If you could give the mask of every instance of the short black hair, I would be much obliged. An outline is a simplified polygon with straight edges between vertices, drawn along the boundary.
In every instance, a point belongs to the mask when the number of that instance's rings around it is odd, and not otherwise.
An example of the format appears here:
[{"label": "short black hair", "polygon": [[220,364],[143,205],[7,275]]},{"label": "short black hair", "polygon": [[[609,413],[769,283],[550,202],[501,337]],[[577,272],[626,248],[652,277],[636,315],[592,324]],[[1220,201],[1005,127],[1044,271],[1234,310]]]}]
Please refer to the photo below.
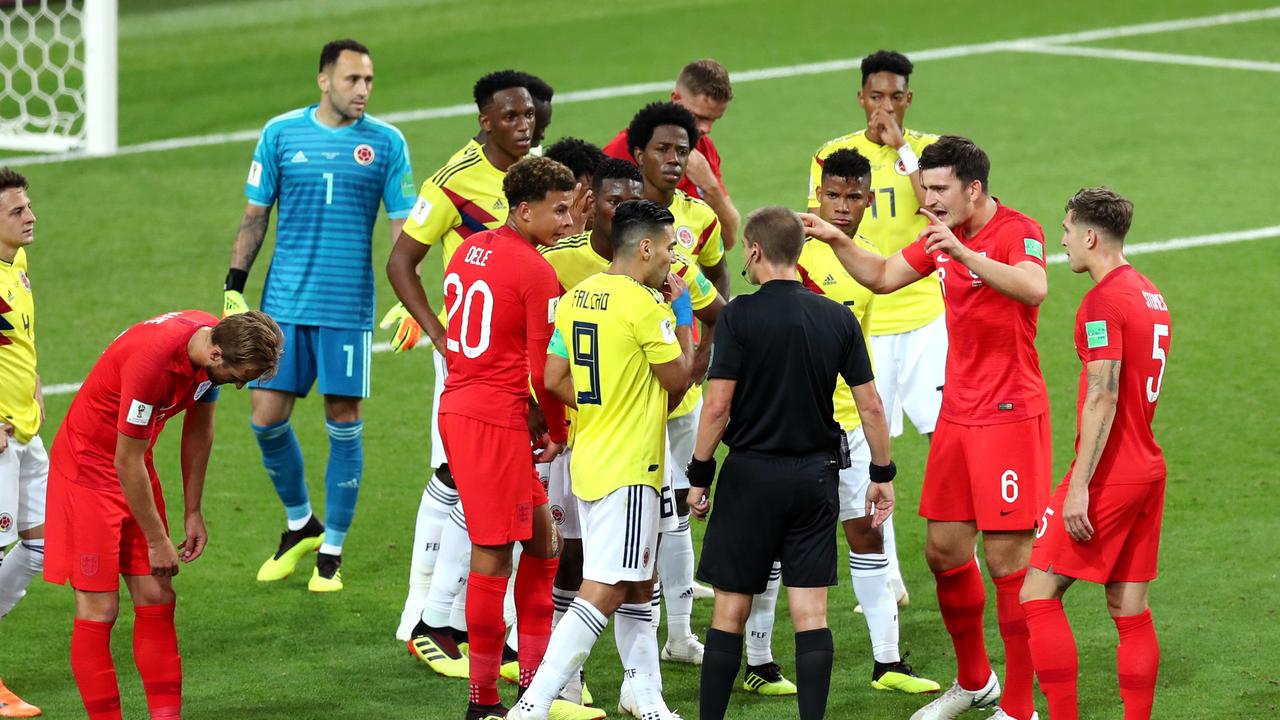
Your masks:
[{"label": "short black hair", "polygon": [[370,55],[368,47],[350,38],[331,41],[322,48],[319,61],[319,72],[323,72],[335,63],[343,51],[353,51],[363,55]]},{"label": "short black hair", "polygon": [[850,179],[869,178],[871,173],[870,162],[855,149],[851,148],[845,148],[832,153],[823,160],[821,178],[832,177]]},{"label": "short black hair", "polygon": [[577,180],[568,168],[552,159],[543,157],[525,157],[511,166],[503,179],[503,190],[509,208],[513,210],[522,202],[537,202],[543,200],[548,193],[572,191],[577,187]]},{"label": "short black hair", "polygon": [[473,88],[473,96],[478,109],[483,112],[492,101],[495,94],[505,90],[518,87],[528,89],[528,80],[531,76],[525,73],[509,69],[489,73],[481,77],[475,84]]},{"label": "short black hair", "polygon": [[530,93],[534,100],[543,103],[550,103],[554,95],[554,90],[548,83],[538,76],[527,73],[518,73],[525,77],[525,82],[524,86]]},{"label": "short black hair", "polygon": [[921,170],[950,167],[964,186],[975,180],[980,181],[983,192],[987,194],[990,165],[988,155],[970,139],[954,135],[944,135],[936,142],[926,147],[920,156],[919,165]]},{"label": "short black hair", "polygon": [[642,108],[633,118],[627,130],[628,151],[633,153],[636,148],[643,149],[651,139],[655,129],[660,126],[671,125],[682,127],[687,131],[691,148],[696,145],[700,137],[695,118],[691,112],[682,106],[672,102],[654,102]]},{"label": "short black hair", "polygon": [[606,180],[625,180],[643,183],[643,178],[638,167],[632,162],[616,158],[606,158],[594,169],[592,186],[593,192],[599,192]]},{"label": "short black hair", "polygon": [[6,166],[0,168],[0,192],[16,188],[24,190],[28,189],[28,181],[24,176],[11,168]]},{"label": "short black hair", "polygon": [[746,242],[758,244],[766,260],[775,265],[782,266],[793,266],[797,263],[805,241],[804,227],[796,212],[781,206],[766,206],[752,212],[748,217],[743,229],[743,236]]},{"label": "short black hair", "polygon": [[673,226],[675,221],[671,212],[661,204],[651,200],[640,199],[627,201],[619,204],[615,211],[610,239],[613,248],[615,252],[637,244],[645,237],[655,238],[665,226]]},{"label": "short black hair", "polygon": [[574,173],[575,177],[592,177],[596,168],[606,157],[601,149],[595,145],[579,138],[565,136],[544,150],[544,156],[555,160],[565,165]]},{"label": "short black hair", "polygon": [[914,70],[913,63],[904,55],[898,52],[882,49],[865,57],[861,63],[862,84],[865,85],[870,75],[880,72],[887,72],[901,76],[907,81]]}]

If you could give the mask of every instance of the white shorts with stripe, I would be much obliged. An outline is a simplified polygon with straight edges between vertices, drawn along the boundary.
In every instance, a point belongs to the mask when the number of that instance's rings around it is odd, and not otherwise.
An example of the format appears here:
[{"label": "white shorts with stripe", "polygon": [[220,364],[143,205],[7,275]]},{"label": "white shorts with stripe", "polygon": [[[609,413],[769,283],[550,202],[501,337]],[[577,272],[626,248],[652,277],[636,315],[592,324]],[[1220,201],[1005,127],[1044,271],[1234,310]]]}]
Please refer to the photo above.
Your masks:
[{"label": "white shorts with stripe", "polygon": [[45,521],[46,491],[49,468],[49,460],[41,439],[38,435],[24,444],[11,437],[4,452],[0,452],[0,549],[19,540],[19,531],[26,531],[43,525]]},{"label": "white shorts with stripe", "polygon": [[889,420],[891,436],[896,437],[902,435],[904,412],[918,432],[925,434],[934,432],[940,410],[948,344],[944,314],[925,326],[905,333],[870,337],[876,385]]},{"label": "white shorts with stripe", "polygon": [[447,463],[444,446],[439,430],[438,412],[442,393],[447,375],[446,358],[433,347],[432,352],[434,371],[434,379],[432,403],[430,412],[431,440],[430,463],[432,471]]},{"label": "white shorts with stripe", "polygon": [[569,467],[573,449],[566,449],[551,462],[548,483],[548,491],[549,511],[553,522],[564,539],[581,539],[582,535],[577,499],[572,492]]},{"label": "white shorts with stripe", "polygon": [[838,519],[842,523],[848,519],[865,517],[865,498],[870,485],[869,472],[871,453],[863,430],[860,426],[846,433],[850,452],[851,467],[839,470],[839,512]]},{"label": "white shorts with stripe", "polygon": [[651,487],[646,485],[629,485],[618,489],[595,501],[577,499],[584,553],[583,578],[608,585],[648,580],[654,576],[660,516],[660,494]]}]

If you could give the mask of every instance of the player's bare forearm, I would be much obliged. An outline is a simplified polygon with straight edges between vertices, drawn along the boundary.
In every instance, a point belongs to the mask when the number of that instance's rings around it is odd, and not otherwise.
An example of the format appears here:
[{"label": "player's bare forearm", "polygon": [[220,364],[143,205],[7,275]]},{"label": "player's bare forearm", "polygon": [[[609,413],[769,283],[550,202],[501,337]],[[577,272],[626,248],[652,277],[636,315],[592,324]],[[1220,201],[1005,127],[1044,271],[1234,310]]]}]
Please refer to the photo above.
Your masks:
[{"label": "player's bare forearm", "polygon": [[418,266],[431,248],[402,232],[397,238],[390,255],[386,268],[388,279],[396,296],[432,341],[438,347],[442,347],[445,330],[433,311],[417,271]]},{"label": "player's bare forearm", "polygon": [[406,221],[406,218],[393,218],[389,220],[390,226],[390,233],[392,245],[394,245],[402,233],[403,227]]},{"label": "player's bare forearm", "polygon": [[1086,363],[1087,385],[1086,396],[1081,409],[1080,424],[1080,442],[1070,484],[1072,488],[1087,489],[1108,440],[1117,407],[1121,360],[1099,360]]},{"label": "player's bare forearm", "polygon": [[723,379],[712,379],[707,382],[695,445],[694,458],[710,461],[722,439],[729,417],[729,413],[736,381]]},{"label": "player's bare forearm", "polygon": [[800,217],[804,226],[806,235],[829,245],[840,263],[858,283],[878,294],[888,294],[922,278],[902,257],[900,253],[887,258],[859,246],[841,230],[813,213],[801,213]]},{"label": "player's bare forearm", "polygon": [[716,265],[710,266],[699,266],[699,268],[707,279],[711,282],[718,292],[727,302],[730,297],[730,279],[728,275],[726,261],[723,256]]},{"label": "player's bare forearm", "polygon": [[229,267],[240,270],[249,271],[264,243],[270,219],[271,207],[248,203],[238,229]]},{"label": "player's bare forearm", "polygon": [[149,475],[144,459],[148,441],[129,437],[119,433],[114,461],[114,465],[122,490],[131,513],[149,543],[167,542],[168,535],[156,506]]},{"label": "player's bare forearm", "polygon": [[184,500],[184,507],[187,514],[201,512],[203,491],[210,456],[214,438],[214,419],[215,403],[197,402],[187,410],[184,421],[181,448],[181,465],[183,478]]},{"label": "player's bare forearm", "polygon": [[873,381],[851,388],[871,454],[872,463],[881,466],[887,465],[892,459],[889,425],[879,393]]},{"label": "player's bare forearm", "polygon": [[987,285],[1004,295],[1026,305],[1037,306],[1041,304],[1047,295],[1047,275],[1042,267],[1030,261],[1025,261],[1012,266],[975,253],[966,253],[961,262]]},{"label": "player's bare forearm", "polygon": [[548,355],[544,372],[544,381],[547,389],[551,391],[567,407],[576,409],[576,393],[573,386],[570,368],[568,360],[557,355]]}]

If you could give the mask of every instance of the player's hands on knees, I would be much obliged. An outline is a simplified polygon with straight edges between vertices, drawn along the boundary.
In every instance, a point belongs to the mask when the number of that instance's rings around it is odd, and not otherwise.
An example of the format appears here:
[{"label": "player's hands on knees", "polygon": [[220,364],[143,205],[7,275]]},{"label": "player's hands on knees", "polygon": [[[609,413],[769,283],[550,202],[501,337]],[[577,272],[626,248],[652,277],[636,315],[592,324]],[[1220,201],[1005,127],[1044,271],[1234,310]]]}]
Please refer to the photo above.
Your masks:
[{"label": "player's hands on knees", "polygon": [[167,535],[158,542],[148,541],[148,558],[151,569],[151,575],[159,577],[172,577],[179,573],[179,557]]},{"label": "player's hands on knees", "polygon": [[697,487],[690,487],[687,499],[687,503],[691,514],[696,518],[700,520],[705,521],[711,509],[709,497],[705,488]]},{"label": "player's hands on knees", "polygon": [[865,500],[866,504],[865,511],[867,516],[871,517],[872,528],[881,526],[891,515],[895,506],[895,497],[892,482],[872,482],[867,491]]},{"label": "player's hands on knees", "polygon": [[185,538],[178,546],[182,562],[189,563],[201,556],[207,544],[208,536],[204,520],[201,513],[195,512],[186,514],[184,525]]},{"label": "player's hands on knees", "polygon": [[1089,496],[1087,487],[1079,487],[1073,483],[1069,488],[1064,503],[1062,516],[1065,528],[1070,537],[1078,542],[1088,542],[1091,538],[1094,531],[1088,517]]},{"label": "player's hands on knees", "polygon": [[5,452],[9,443],[9,439],[14,431],[14,429],[12,425],[3,422],[0,426],[0,453]]},{"label": "player's hands on knees", "polygon": [[849,240],[842,231],[813,213],[798,213],[804,227],[805,235],[829,244],[837,244]]},{"label": "player's hands on knees", "polygon": [[382,329],[396,328],[390,343],[394,353],[399,353],[413,349],[421,338],[422,328],[401,302],[397,303],[384,316],[378,325]]}]

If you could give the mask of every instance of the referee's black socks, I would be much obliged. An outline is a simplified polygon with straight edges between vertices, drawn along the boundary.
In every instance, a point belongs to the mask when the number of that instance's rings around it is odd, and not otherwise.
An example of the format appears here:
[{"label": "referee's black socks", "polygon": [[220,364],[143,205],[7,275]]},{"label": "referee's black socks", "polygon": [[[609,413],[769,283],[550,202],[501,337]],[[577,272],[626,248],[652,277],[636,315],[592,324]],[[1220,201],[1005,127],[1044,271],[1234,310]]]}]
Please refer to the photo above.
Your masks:
[{"label": "referee's black socks", "polygon": [[795,633],[797,688],[797,699],[800,720],[821,720],[824,716],[827,703],[833,665],[834,649],[832,633],[828,627]]},{"label": "referee's black socks", "polygon": [[[707,631],[701,672],[700,695],[700,717],[706,720],[720,720],[725,717],[734,682],[740,669],[744,636],[711,628]],[[830,635],[828,632],[828,678],[831,670],[830,651]]]}]

